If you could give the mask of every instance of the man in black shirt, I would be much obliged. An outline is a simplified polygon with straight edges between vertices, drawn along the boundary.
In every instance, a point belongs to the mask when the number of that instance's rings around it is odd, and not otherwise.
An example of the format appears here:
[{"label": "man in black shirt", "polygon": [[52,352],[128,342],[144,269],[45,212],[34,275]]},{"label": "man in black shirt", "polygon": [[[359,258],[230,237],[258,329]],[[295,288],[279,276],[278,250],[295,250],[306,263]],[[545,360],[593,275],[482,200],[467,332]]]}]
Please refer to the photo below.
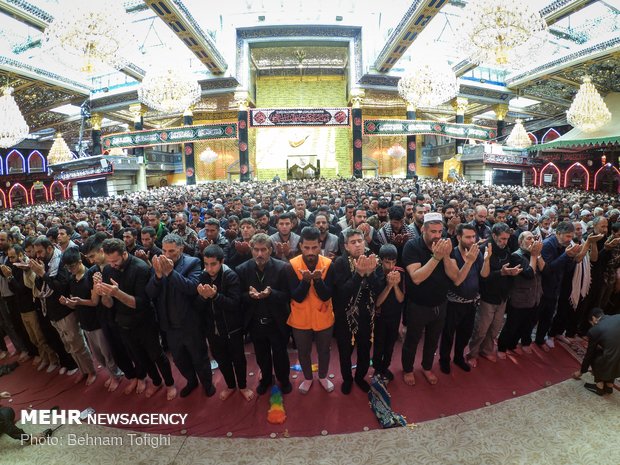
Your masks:
[{"label": "man in black shirt", "polygon": [[429,213],[424,215],[424,221],[421,231],[423,236],[405,243],[402,259],[406,270],[406,310],[407,332],[402,351],[402,361],[405,383],[411,386],[415,384],[413,365],[418,344],[423,332],[425,337],[422,362],[423,372],[428,382],[433,385],[439,381],[432,371],[433,360],[446,315],[447,292],[452,281],[448,274],[452,273],[453,265],[450,259],[452,247],[450,239],[441,239],[443,228],[442,214],[438,213]]},{"label": "man in black shirt", "polygon": [[149,267],[153,266],[152,265],[151,261],[153,257],[158,256],[163,254],[163,251],[155,243],[157,239],[157,234],[154,228],[149,226],[145,227],[141,230],[141,242],[142,246],[141,250],[136,250],[135,256],[146,262]]},{"label": "man in black shirt", "polygon": [[[138,394],[144,392],[147,398],[151,398],[161,386],[163,376],[167,389],[167,397],[170,401],[176,397],[176,391],[169,361],[160,344],[155,314],[145,288],[150,278],[150,270],[143,261],[127,253],[124,242],[118,239],[106,239],[102,245],[107,264],[101,275],[97,274],[93,276],[96,293],[101,296],[103,305],[115,310],[117,324],[124,342],[130,350],[136,369],[136,379],[132,380],[126,391],[135,389]],[[153,384],[147,388],[146,379],[147,372]]]},{"label": "man in black shirt", "polygon": [[137,233],[138,235],[136,228],[128,227],[123,229],[122,238],[125,243],[128,254],[135,255],[137,254],[135,253],[143,248],[137,242]]},{"label": "man in black shirt", "polygon": [[245,262],[236,268],[241,284],[241,300],[245,313],[244,324],[249,330],[254,347],[258,365],[261,370],[262,376],[256,391],[260,395],[264,394],[273,382],[273,371],[281,385],[282,392],[286,394],[291,392],[292,386],[289,380],[290,364],[287,349],[287,342],[289,338],[289,330],[286,323],[290,312],[287,272],[289,264],[271,257],[273,249],[270,237],[261,233],[254,236],[250,242],[253,259]]}]

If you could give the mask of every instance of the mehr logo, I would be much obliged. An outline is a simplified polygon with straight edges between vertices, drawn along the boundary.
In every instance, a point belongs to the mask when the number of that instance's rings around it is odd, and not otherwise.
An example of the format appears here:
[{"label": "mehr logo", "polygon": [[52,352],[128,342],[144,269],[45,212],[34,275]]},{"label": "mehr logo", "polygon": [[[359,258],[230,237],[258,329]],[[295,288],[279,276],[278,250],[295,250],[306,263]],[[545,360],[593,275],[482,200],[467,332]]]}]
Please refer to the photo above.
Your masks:
[{"label": "mehr logo", "polygon": [[184,425],[189,414],[173,413],[99,413],[95,413],[94,409],[90,407],[82,411],[73,409],[62,410],[64,409],[53,408],[49,410],[22,410],[21,415],[21,422],[36,425],[51,425],[86,424],[108,426],[116,426],[120,425],[129,426],[178,425]]}]

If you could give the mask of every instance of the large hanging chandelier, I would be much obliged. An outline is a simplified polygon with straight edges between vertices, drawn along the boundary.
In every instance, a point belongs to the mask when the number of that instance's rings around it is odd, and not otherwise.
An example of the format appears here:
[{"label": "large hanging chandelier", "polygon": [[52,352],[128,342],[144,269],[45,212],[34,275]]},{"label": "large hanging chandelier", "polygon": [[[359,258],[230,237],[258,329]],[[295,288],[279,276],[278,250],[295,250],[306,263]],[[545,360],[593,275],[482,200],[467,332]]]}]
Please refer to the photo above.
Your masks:
[{"label": "large hanging chandelier", "polygon": [[165,113],[178,113],[184,111],[199,100],[201,95],[201,87],[197,80],[190,74],[171,67],[167,67],[162,70],[152,70],[147,73],[138,90],[138,98],[140,102],[155,110]]},{"label": "large hanging chandelier", "polygon": [[473,0],[468,3],[463,15],[457,38],[457,43],[472,62],[489,66],[511,68],[526,62],[531,62],[547,39],[548,28],[545,21],[537,10],[528,6],[527,2],[519,1],[491,0]]},{"label": "large hanging chandelier", "polygon": [[390,147],[387,151],[388,156],[394,159],[398,160],[403,158],[406,154],[406,150],[399,144],[394,144],[394,145]]},{"label": "large hanging chandelier", "polygon": [[44,35],[44,46],[49,49],[58,47],[70,54],[84,59],[82,71],[92,73],[97,63],[104,63],[117,69],[125,67],[128,61],[127,55],[135,40],[131,34],[131,30],[125,9],[119,0],[98,1],[70,0],[63,3],[63,8],[47,28]]},{"label": "large hanging chandelier", "polygon": [[433,107],[441,104],[453,98],[458,94],[459,86],[457,79],[453,70],[445,60],[432,59],[413,62],[398,82],[398,91],[401,97],[409,104],[415,108],[424,107]]},{"label": "large hanging chandelier", "polygon": [[52,146],[48,154],[47,159],[48,166],[51,165],[62,163],[73,160],[73,154],[70,150],[67,144],[63,138],[61,133],[56,133]]},{"label": "large hanging chandelier", "polygon": [[0,147],[5,148],[9,148],[14,146],[26,138],[29,132],[29,128],[15,100],[12,95],[13,87],[4,87],[3,94],[0,98]]},{"label": "large hanging chandelier", "polygon": [[611,118],[611,114],[607,106],[591,81],[590,76],[583,76],[583,82],[572,103],[569,109],[566,113],[568,123],[577,128],[585,132],[591,132],[606,124]]},{"label": "large hanging chandelier", "polygon": [[218,157],[218,154],[210,148],[208,147],[199,155],[199,159],[204,163],[208,164],[212,163],[216,161]]},{"label": "large hanging chandelier", "polygon": [[509,147],[522,148],[526,148],[531,146],[532,142],[523,125],[521,119],[516,119],[515,124],[510,134],[506,140],[505,145]]}]

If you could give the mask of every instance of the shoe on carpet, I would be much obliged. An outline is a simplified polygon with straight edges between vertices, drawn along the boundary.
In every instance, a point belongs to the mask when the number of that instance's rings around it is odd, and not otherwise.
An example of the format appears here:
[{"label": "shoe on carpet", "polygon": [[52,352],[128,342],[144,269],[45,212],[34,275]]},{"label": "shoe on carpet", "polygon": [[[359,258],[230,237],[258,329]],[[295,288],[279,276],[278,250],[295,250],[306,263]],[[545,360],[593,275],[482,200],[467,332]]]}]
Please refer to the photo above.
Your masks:
[{"label": "shoe on carpet", "polygon": [[325,378],[319,378],[319,381],[321,385],[328,393],[333,391],[334,389],[334,385],[329,379]]},{"label": "shoe on carpet", "polygon": [[382,373],[383,377],[390,381],[393,381],[394,379],[394,375],[390,370],[386,368]]},{"label": "shoe on carpet", "polygon": [[585,389],[598,395],[602,397],[605,392],[605,388],[602,389],[598,387],[595,383],[585,383],[584,385]]},{"label": "shoe on carpet", "polygon": [[604,393],[607,394],[612,394],[613,392],[613,387],[611,386],[606,386],[605,384],[604,389]]}]

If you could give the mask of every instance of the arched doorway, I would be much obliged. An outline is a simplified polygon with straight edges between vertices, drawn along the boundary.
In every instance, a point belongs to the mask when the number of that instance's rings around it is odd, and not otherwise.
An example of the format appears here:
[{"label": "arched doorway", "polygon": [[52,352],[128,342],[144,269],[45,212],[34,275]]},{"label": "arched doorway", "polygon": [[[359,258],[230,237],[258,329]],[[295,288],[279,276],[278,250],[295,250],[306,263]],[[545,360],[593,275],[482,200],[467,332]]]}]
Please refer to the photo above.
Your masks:
[{"label": "arched doorway", "polygon": [[19,206],[24,206],[29,204],[29,198],[27,189],[23,185],[19,183],[15,183],[9,190],[8,197],[9,205],[11,208]]},{"label": "arched doorway", "polygon": [[4,190],[0,189],[0,198],[1,208],[5,209],[8,208],[9,208],[9,205],[7,203],[7,198],[5,193]]},{"label": "arched doorway", "polygon": [[27,159],[28,171],[30,173],[41,173],[45,172],[46,168],[46,164],[45,159],[39,151],[35,150],[35,151],[31,152]]},{"label": "arched doorway", "polygon": [[558,167],[554,163],[550,162],[544,166],[541,170],[539,174],[538,183],[539,186],[554,186],[561,187],[561,173]]},{"label": "arched doorway", "polygon": [[60,201],[66,198],[65,187],[63,183],[59,181],[54,181],[50,186],[49,190],[50,194],[50,199],[53,201]]},{"label": "arched doorway", "polygon": [[589,190],[590,182],[590,174],[586,167],[580,163],[576,162],[567,169],[564,175],[564,188],[577,188],[585,190]]},{"label": "arched doorway", "polygon": [[600,168],[595,174],[594,181],[594,189],[610,193],[620,193],[620,171],[610,163],[607,163]]},{"label": "arched doorway", "polygon": [[12,150],[7,156],[5,161],[6,167],[5,174],[11,174],[26,173],[26,162],[24,157],[20,152],[16,150]]},{"label": "arched doorway", "polygon": [[65,198],[68,199],[73,199],[73,187],[71,182],[68,182],[65,187]]},{"label": "arched doorway", "polygon": [[47,189],[43,183],[38,181],[31,186],[30,191],[30,202],[31,204],[47,202],[48,200],[48,194]]}]

